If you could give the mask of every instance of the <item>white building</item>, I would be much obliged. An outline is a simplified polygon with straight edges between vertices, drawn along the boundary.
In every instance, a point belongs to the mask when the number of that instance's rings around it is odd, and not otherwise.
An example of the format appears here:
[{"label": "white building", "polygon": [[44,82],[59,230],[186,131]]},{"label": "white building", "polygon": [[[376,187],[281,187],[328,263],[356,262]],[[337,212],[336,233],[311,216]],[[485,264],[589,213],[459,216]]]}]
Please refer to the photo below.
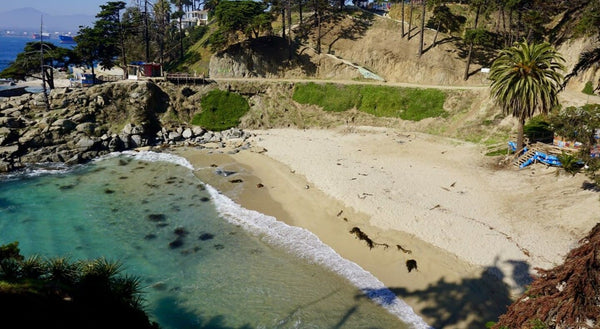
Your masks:
[{"label": "white building", "polygon": [[187,28],[197,26],[206,25],[208,22],[208,11],[203,10],[201,11],[193,11],[185,12],[183,17],[182,18],[182,26],[183,28]]}]

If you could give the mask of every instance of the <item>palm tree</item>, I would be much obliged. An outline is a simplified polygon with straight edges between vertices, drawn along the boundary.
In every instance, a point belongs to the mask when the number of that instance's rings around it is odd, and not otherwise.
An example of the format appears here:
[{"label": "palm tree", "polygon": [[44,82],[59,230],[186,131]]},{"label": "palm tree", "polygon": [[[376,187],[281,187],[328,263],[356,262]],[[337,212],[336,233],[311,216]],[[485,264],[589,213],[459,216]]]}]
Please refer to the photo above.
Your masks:
[{"label": "palm tree", "polygon": [[495,101],[502,109],[505,114],[510,114],[518,119],[517,151],[523,150],[523,128],[525,120],[533,116],[536,112],[547,113],[558,105],[557,95],[561,87],[563,76],[559,71],[564,71],[563,58],[548,42],[530,44],[526,41],[515,44],[511,47],[502,51],[499,58],[494,61],[490,70],[491,94]]}]

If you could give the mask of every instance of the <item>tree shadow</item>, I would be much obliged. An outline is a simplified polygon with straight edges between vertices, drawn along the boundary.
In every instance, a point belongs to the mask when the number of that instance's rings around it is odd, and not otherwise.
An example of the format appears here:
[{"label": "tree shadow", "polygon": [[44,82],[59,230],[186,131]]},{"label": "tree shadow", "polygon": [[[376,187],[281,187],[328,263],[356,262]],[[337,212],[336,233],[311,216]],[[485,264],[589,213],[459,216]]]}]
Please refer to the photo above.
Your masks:
[{"label": "tree shadow", "polygon": [[[218,52],[215,56],[232,59],[241,66],[245,66],[245,77],[261,77],[280,76],[283,70],[298,68],[302,70],[304,74],[309,76],[315,74],[317,70],[316,66],[311,60],[309,55],[298,52],[298,43],[294,42],[290,44],[284,39],[278,36],[267,36],[247,40],[233,45],[222,51]],[[234,72],[226,71],[226,75]]]},{"label": "tree shadow", "polygon": [[332,28],[327,33],[331,32],[335,26],[340,29],[333,38],[333,39],[329,44],[327,53],[331,53],[333,45],[338,41],[343,39],[350,40],[356,40],[364,36],[373,22],[374,18],[374,14],[364,11],[353,12],[353,15],[351,19],[343,20],[343,16],[337,16],[334,19],[334,24],[331,24]]},{"label": "tree shadow", "polygon": [[[443,278],[421,290],[411,290],[404,288],[389,288],[394,294],[400,298],[412,297],[417,299],[419,303],[428,305],[419,312],[424,316],[430,319],[435,319],[433,323],[428,324],[435,328],[441,329],[460,324],[465,328],[485,328],[485,324],[490,321],[496,321],[498,317],[506,312],[507,308],[512,302],[508,285],[502,281],[506,276],[497,265],[486,267],[478,278],[467,278],[457,282],[448,282]],[[512,272],[507,279],[522,288],[531,282],[529,271],[530,266],[526,262],[509,260],[504,263],[512,266]],[[356,298],[364,298],[380,291],[374,290],[366,290]]]},{"label": "tree shadow", "polygon": [[163,329],[173,328],[174,329],[253,329],[250,325],[246,324],[239,327],[233,327],[225,324],[225,317],[221,315],[210,318],[203,318],[197,314],[180,306],[174,297],[166,297],[159,300],[156,307],[152,313]]}]

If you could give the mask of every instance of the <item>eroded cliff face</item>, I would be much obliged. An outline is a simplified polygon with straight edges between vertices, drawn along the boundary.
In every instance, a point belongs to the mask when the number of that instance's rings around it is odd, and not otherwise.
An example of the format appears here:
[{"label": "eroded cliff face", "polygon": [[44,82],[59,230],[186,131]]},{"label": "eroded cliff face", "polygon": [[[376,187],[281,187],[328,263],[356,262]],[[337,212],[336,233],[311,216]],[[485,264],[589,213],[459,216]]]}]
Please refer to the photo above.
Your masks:
[{"label": "eroded cliff face", "polygon": [[282,38],[276,37],[266,37],[246,41],[232,46],[225,50],[215,54],[211,59],[209,67],[209,75],[213,78],[305,78],[349,80],[361,77],[357,69],[325,54],[318,55],[312,48],[306,47],[295,50],[290,60],[289,51]]}]

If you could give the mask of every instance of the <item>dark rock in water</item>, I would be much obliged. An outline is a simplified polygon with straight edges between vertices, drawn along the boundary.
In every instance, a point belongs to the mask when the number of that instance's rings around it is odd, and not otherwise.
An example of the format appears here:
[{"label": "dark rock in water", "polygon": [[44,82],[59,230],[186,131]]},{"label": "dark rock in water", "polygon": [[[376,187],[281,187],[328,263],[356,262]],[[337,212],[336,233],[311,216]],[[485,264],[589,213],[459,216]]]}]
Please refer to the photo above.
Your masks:
[{"label": "dark rock in water", "polygon": [[181,227],[177,227],[174,231],[174,233],[180,237],[184,237],[188,235],[189,233],[185,228]]},{"label": "dark rock in water", "polygon": [[232,183],[241,183],[244,181],[241,179],[233,179],[228,182]]},{"label": "dark rock in water", "polygon": [[126,176],[120,176],[119,179],[121,180],[128,179],[128,177]]},{"label": "dark rock in water", "polygon": [[416,260],[412,259],[406,261],[406,266],[409,273],[414,269],[414,270],[418,270],[417,265],[417,264]]},{"label": "dark rock in water", "polygon": [[119,159],[119,163],[117,163],[121,166],[124,166],[129,164],[131,161],[132,160]]},{"label": "dark rock in water", "polygon": [[163,214],[150,214],[147,216],[148,220],[155,222],[161,222],[166,220],[166,216]]},{"label": "dark rock in water", "polygon": [[59,187],[60,190],[67,190],[72,189],[76,186],[72,184],[68,184],[70,185],[64,185]]},{"label": "dark rock in water", "polygon": [[200,200],[200,201],[205,202],[211,201],[210,200],[210,198],[206,197],[202,197]]},{"label": "dark rock in water", "polygon": [[199,236],[199,240],[203,241],[210,240],[214,238],[214,235],[209,233],[203,233]]},{"label": "dark rock in water", "polygon": [[147,240],[155,239],[157,237],[156,234],[151,234],[153,233],[149,234],[148,234],[144,236],[144,239]]},{"label": "dark rock in water", "polygon": [[158,228],[162,228],[165,227],[169,225],[168,223],[159,223],[155,226]]},{"label": "dark rock in water", "polygon": [[178,237],[178,238],[169,243],[169,248],[174,249],[178,248],[182,246],[183,246],[184,242],[182,238],[180,237]]},{"label": "dark rock in water", "polygon": [[112,212],[114,213],[119,211],[119,209],[117,208],[112,208],[111,211]]},{"label": "dark rock in water", "polygon": [[107,188],[106,190],[105,188],[104,192],[107,194],[111,194],[115,193],[115,191]]},{"label": "dark rock in water", "polygon": [[141,204],[147,204],[150,202],[148,200],[144,199],[141,201]]},{"label": "dark rock in water", "polygon": [[224,249],[224,245],[220,244],[216,244],[215,246],[214,244],[214,248],[217,250],[221,250]]}]

